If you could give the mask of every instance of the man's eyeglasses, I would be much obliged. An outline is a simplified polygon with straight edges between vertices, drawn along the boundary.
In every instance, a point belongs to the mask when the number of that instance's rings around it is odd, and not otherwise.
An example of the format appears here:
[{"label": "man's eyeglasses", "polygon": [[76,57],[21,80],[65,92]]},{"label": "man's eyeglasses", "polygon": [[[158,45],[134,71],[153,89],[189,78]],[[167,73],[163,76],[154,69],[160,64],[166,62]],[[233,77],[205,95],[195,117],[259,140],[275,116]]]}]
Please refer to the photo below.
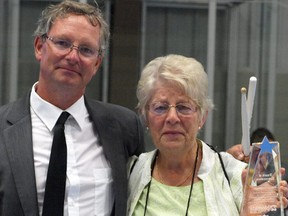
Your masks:
[{"label": "man's eyeglasses", "polygon": [[98,56],[102,54],[102,50],[87,46],[81,46],[83,45],[77,46],[75,46],[71,41],[59,38],[53,37],[49,37],[46,33],[45,35],[44,33],[43,38],[50,40],[56,49],[64,55],[67,54],[73,50],[71,49],[76,49],[80,55],[86,58],[93,58]]},{"label": "man's eyeglasses", "polygon": [[175,108],[178,114],[187,115],[189,115],[193,113],[197,112],[197,106],[195,106],[189,103],[180,103],[175,105],[171,105],[166,103],[158,102],[157,102],[149,105],[149,111],[154,114],[159,116],[167,114],[169,110],[173,107]]}]

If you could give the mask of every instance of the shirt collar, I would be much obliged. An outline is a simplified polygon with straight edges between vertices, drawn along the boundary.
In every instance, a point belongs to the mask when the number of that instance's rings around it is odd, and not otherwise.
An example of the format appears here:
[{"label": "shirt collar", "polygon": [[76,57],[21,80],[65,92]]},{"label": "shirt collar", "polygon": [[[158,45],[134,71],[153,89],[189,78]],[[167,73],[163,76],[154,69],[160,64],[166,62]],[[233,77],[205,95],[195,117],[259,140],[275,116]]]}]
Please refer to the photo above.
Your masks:
[{"label": "shirt collar", "polygon": [[47,127],[51,132],[54,126],[55,126],[56,122],[63,111],[66,111],[70,113],[70,114],[76,122],[77,125],[79,126],[80,130],[83,129],[83,126],[85,122],[86,116],[88,116],[88,112],[84,102],[84,96],[80,97],[75,103],[65,110],[63,110],[46,101],[43,99],[36,93],[35,88],[38,82],[36,82],[33,86],[31,92],[30,101],[31,107],[34,111],[35,113],[38,117]]}]

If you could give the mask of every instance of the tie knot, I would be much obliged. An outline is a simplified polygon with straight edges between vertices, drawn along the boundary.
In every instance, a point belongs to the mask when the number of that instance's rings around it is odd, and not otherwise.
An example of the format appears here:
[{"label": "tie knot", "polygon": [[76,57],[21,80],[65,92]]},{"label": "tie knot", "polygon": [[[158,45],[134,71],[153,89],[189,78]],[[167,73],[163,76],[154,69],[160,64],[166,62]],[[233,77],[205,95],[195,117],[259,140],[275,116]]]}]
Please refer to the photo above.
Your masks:
[{"label": "tie knot", "polygon": [[55,125],[60,124],[64,125],[66,121],[70,114],[71,113],[69,113],[65,111],[63,112],[62,112],[56,123],[57,124]]}]

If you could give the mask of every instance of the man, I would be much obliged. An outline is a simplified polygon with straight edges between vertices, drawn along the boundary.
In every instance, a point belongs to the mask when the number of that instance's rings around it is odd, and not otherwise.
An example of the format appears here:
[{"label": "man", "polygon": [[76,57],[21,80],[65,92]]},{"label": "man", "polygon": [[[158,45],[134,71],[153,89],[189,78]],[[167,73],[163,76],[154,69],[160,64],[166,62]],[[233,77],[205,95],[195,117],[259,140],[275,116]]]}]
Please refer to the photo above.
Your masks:
[{"label": "man", "polygon": [[[109,32],[108,27],[99,9],[87,4],[70,1],[65,1],[57,5],[50,6],[44,10],[38,24],[35,34],[34,47],[36,59],[40,62],[39,80],[33,86],[31,91],[24,97],[14,102],[4,106],[0,110],[0,216],[10,216],[67,215],[71,216],[114,215],[122,216],[126,215],[127,189],[127,163],[130,156],[139,154],[144,150],[142,129],[139,119],[135,113],[125,108],[85,98],[85,88],[97,71],[102,61],[103,55],[109,39]],[[67,149],[67,172],[64,176],[64,192],[61,213],[43,213],[43,206],[50,202],[45,196],[48,179],[47,174],[51,159],[50,158],[55,123],[63,111],[68,112],[68,118],[65,123],[65,134]],[[52,193],[56,194],[57,199],[58,191]],[[52,210],[57,207],[52,205]]]}]

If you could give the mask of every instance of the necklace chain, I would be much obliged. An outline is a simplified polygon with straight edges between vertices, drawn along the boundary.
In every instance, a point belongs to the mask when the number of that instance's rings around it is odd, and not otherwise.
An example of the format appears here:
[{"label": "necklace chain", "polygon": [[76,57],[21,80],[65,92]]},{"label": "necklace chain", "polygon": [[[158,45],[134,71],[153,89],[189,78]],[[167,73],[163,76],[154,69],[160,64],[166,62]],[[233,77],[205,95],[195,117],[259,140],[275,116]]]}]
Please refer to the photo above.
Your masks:
[{"label": "necklace chain", "polygon": [[[156,158],[156,162],[157,164],[156,169],[160,182],[160,183],[165,184],[163,179],[161,175],[160,176],[159,167],[158,157]],[[184,181],[182,181],[178,184],[175,186],[181,186],[191,177],[193,173],[193,168],[187,177],[185,177]],[[193,182],[193,179],[192,180]]]},{"label": "necklace chain", "polygon": [[[197,141],[197,149],[196,156],[192,173],[192,180],[189,193],[189,197],[188,198],[186,211],[185,216],[188,216],[188,213],[190,202],[191,197],[193,188],[194,179],[196,171],[197,164],[199,152],[199,146],[201,145],[200,141],[199,144]],[[146,215],[147,208],[148,204],[149,195],[151,184],[151,179],[150,182],[148,184],[146,199],[144,209],[144,216]],[[154,160],[152,164],[151,177],[154,169],[156,160]],[[159,175],[159,172],[158,175],[161,178]],[[185,182],[187,180],[186,178]],[[185,183],[184,181],[183,185]],[[158,152],[157,153],[158,155]]]}]

